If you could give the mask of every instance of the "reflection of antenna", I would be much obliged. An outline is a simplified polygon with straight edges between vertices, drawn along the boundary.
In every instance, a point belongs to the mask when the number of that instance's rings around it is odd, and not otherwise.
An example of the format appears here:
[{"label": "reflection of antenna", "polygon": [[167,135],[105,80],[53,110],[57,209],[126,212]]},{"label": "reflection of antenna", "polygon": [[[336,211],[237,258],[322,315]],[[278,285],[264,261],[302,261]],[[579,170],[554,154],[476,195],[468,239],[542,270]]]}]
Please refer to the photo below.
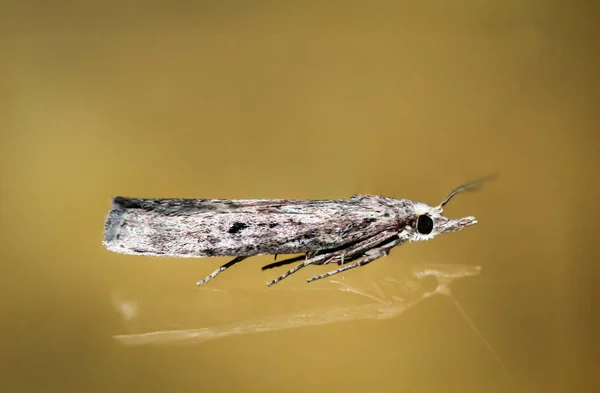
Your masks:
[{"label": "reflection of antenna", "polygon": [[469,316],[468,316],[461,305],[458,301],[453,295],[447,287],[444,292],[453,302],[457,309],[480,339],[492,354],[499,364],[512,380],[515,384],[517,381],[513,374],[509,370],[505,364],[497,354],[491,345],[486,339]]}]

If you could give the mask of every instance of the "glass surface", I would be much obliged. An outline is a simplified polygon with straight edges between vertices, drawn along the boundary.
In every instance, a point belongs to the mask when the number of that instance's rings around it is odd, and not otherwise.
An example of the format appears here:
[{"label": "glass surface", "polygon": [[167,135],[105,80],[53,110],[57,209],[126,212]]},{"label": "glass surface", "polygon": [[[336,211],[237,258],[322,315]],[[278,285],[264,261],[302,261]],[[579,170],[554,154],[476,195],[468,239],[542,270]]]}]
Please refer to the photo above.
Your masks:
[{"label": "glass surface", "polygon": [[[599,64],[596,43],[598,6],[564,1],[410,2],[67,2],[12,2],[0,10],[0,273],[2,280],[1,315],[0,391],[10,393],[51,392],[595,392],[598,387],[597,323],[593,284],[598,276],[598,141]],[[449,217],[476,216],[478,225],[422,243],[405,244],[374,263],[310,285],[305,280],[332,267],[308,267],[270,289],[264,284],[286,269],[259,270],[272,256],[249,258],[200,288],[194,284],[229,258],[181,259],[120,255],[102,248],[104,219],[113,196],[152,197],[334,199],[372,193],[438,204],[455,186],[496,171],[499,179],[479,191],[456,196],[444,210]],[[446,268],[459,275],[440,281]],[[414,275],[419,272],[430,272],[427,281]],[[436,287],[448,289],[429,297]]]}]

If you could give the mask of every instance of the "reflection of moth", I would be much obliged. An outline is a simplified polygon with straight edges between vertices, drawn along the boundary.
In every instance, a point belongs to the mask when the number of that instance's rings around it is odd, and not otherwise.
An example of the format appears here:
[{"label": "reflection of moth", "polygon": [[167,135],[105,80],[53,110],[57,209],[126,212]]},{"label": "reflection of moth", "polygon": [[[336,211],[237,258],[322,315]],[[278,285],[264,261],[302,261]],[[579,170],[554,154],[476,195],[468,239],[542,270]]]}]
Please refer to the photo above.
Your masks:
[{"label": "reflection of moth", "polygon": [[[379,293],[377,295],[365,292],[336,281],[341,286],[337,289],[368,297],[376,302],[363,305],[313,310],[299,313],[271,316],[249,321],[221,326],[184,330],[169,330],[138,334],[120,335],[113,337],[124,345],[135,345],[177,343],[198,343],[223,337],[329,324],[347,321],[371,319],[386,319],[394,317],[432,295],[441,294],[452,297],[449,286],[455,280],[480,274],[480,266],[454,265],[442,265],[426,264],[413,268],[408,271],[405,277],[397,279],[388,278],[379,286],[375,286]],[[122,313],[126,309],[126,302],[120,302],[117,306]],[[383,294],[382,286],[387,288],[386,292],[393,293],[389,297]],[[132,315],[123,315],[128,320]]]},{"label": "reflection of moth", "polygon": [[279,200],[169,199],[143,199],[116,197],[106,220],[103,245],[110,251],[126,254],[173,257],[236,256],[197,284],[202,285],[230,267],[251,256],[269,254],[304,254],[264,267],[272,268],[304,259],[305,260],[267,284],[271,286],[308,265],[339,264],[338,268],[322,275],[309,278],[309,282],[365,265],[388,254],[391,249],[406,242],[428,240],[440,234],[458,231],[477,223],[474,217],[448,219],[442,215],[443,207],[457,193],[478,188],[488,178],[474,181],[459,187],[450,193],[440,205],[434,207],[407,199],[397,199],[373,195],[360,195],[338,200]]},{"label": "reflection of moth", "polygon": [[[354,288],[338,281],[333,281],[339,285],[339,290],[364,296],[376,302],[365,305],[323,309],[306,312],[266,317],[249,321],[221,326],[184,330],[168,330],[137,334],[117,335],[113,337],[122,344],[128,346],[171,344],[194,344],[232,336],[330,324],[347,321],[375,319],[387,319],[395,317],[411,307],[436,294],[444,295],[451,299],[470,326],[507,374],[515,382],[514,378],[500,358],[451,293],[450,288],[451,283],[458,279],[480,275],[481,266],[421,264],[409,270],[404,277],[397,279],[388,278],[375,287],[378,291],[377,295]],[[119,302],[114,305],[122,312],[124,319],[135,318],[132,314],[123,314],[128,308],[128,302]],[[381,287],[392,287],[393,295],[385,296]]]}]

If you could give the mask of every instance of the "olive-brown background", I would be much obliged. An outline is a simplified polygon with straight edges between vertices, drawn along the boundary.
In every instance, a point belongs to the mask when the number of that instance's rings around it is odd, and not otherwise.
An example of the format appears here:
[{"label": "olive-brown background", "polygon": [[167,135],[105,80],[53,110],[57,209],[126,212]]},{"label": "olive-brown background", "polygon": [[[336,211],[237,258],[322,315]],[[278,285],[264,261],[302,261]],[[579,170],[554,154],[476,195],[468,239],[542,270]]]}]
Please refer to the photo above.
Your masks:
[{"label": "olive-brown background", "polygon": [[[0,392],[368,392],[592,392],[598,385],[599,360],[593,284],[598,274],[597,170],[599,81],[596,30],[598,9],[581,2],[502,1],[414,2],[126,2],[15,2],[1,6],[0,246],[1,303]],[[207,308],[182,307],[177,314],[162,313],[129,331],[115,306],[115,293],[129,294],[142,302],[158,293],[185,306],[216,292],[195,287],[194,282],[224,262],[224,258],[182,260],[125,256],[107,252],[101,245],[103,222],[111,196],[229,198],[342,198],[357,193],[372,193],[437,203],[457,184],[496,171],[500,179],[478,193],[458,197],[445,210],[450,217],[475,215],[481,223],[463,232],[396,249],[386,259],[344,275],[365,283],[394,274],[399,265],[422,261],[483,265],[482,276],[455,283],[454,294],[517,379],[515,386],[446,297],[431,298],[392,320],[352,322],[232,337],[197,345],[123,348],[112,335],[166,328],[195,311],[194,328],[261,316],[264,310],[314,309],[321,300],[306,288],[303,279],[324,268],[307,269],[280,285],[298,289],[297,296],[270,295],[264,283],[279,271],[260,272],[259,266],[270,261],[267,256],[244,262],[209,284],[225,296]]]}]

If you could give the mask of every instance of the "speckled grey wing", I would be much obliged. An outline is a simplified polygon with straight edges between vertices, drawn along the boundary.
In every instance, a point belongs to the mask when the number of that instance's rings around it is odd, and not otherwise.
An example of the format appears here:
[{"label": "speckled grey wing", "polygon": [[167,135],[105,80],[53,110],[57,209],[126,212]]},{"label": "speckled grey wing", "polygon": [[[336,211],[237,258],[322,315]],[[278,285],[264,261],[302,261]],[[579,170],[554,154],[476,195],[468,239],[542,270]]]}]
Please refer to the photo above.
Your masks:
[{"label": "speckled grey wing", "polygon": [[246,256],[268,254],[294,254],[338,247],[372,236],[394,226],[393,210],[386,202],[387,198],[375,196],[356,196],[349,199],[312,201],[292,200],[141,199],[116,197],[106,220],[103,245],[110,251],[127,254],[180,257],[237,256]]}]

